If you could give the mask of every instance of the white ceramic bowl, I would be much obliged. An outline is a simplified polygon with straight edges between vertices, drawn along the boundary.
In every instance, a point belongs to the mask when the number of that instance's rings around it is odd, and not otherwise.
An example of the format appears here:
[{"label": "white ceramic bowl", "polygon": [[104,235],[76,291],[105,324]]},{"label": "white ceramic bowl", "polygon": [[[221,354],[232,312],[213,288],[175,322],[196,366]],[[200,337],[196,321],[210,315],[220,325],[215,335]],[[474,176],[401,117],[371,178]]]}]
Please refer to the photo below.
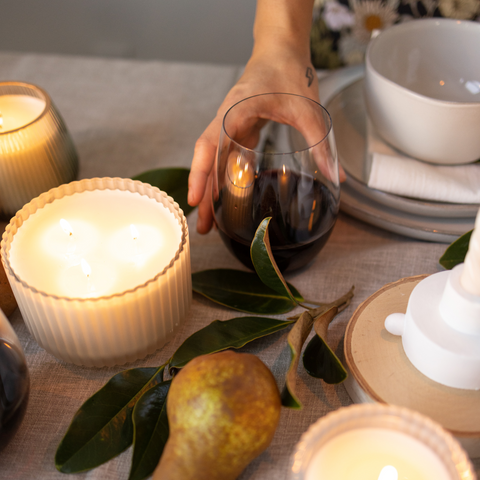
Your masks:
[{"label": "white ceramic bowl", "polygon": [[366,59],[365,94],[368,113],[376,129],[387,142],[406,154],[431,163],[444,164],[458,164],[474,162],[480,158],[480,48],[480,23],[447,19],[427,19],[408,22],[391,27],[372,40],[367,50]]}]

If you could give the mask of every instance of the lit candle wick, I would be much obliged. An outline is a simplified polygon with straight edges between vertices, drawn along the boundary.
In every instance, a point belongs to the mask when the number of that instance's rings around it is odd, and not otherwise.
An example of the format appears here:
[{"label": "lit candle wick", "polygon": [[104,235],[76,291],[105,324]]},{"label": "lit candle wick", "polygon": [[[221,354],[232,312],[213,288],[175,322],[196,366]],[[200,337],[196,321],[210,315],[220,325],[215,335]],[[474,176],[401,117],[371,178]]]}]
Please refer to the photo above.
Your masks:
[{"label": "lit candle wick", "polygon": [[91,268],[90,266],[86,260],[82,258],[81,261],[81,267],[83,272],[87,278],[89,278],[92,272]]},{"label": "lit candle wick", "polygon": [[387,466],[383,467],[378,478],[378,480],[398,480],[398,473],[395,467],[388,465],[390,466]]},{"label": "lit candle wick", "polygon": [[[243,171],[241,169],[238,174],[237,180],[240,184],[243,175]],[[235,183],[237,183],[236,181]]]},{"label": "lit candle wick", "polygon": [[137,240],[139,236],[139,234],[138,229],[134,226],[136,225],[131,224],[130,227],[130,232],[133,240]]},{"label": "lit candle wick", "polygon": [[72,236],[73,234],[73,230],[69,222],[64,219],[60,219],[60,222],[59,222],[62,229],[68,236]]}]

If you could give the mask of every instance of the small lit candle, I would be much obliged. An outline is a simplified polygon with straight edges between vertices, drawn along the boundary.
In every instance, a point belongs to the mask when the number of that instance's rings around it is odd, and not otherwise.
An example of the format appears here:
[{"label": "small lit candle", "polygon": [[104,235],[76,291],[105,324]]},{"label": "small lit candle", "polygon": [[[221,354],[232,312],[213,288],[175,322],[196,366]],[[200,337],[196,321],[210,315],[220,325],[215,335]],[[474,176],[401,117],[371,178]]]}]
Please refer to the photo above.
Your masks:
[{"label": "small lit candle", "polygon": [[227,170],[225,176],[225,187],[223,191],[223,213],[222,217],[225,229],[231,236],[238,237],[236,239],[249,238],[251,234],[253,210],[253,193],[255,177],[255,173],[250,163],[238,152],[233,152],[230,156],[227,165]]},{"label": "small lit candle", "polygon": [[316,422],[302,437],[293,454],[289,480],[475,480],[473,468],[466,454],[456,440],[440,426],[425,416],[402,407],[379,404],[362,404],[342,408],[327,415]]},{"label": "small lit candle", "polygon": [[340,434],[325,444],[313,458],[307,472],[306,480],[333,480],[337,479],[348,480],[394,480],[398,478],[412,480],[450,480],[451,478],[441,460],[432,450],[418,440],[404,433],[390,430],[385,428],[358,428]]},{"label": "small lit candle", "polygon": [[39,117],[46,108],[46,100],[26,95],[0,95],[0,132],[4,133],[21,128],[31,123]]},{"label": "small lit candle", "polygon": [[480,296],[480,210],[478,211],[473,232],[470,239],[468,251],[465,259],[463,272],[460,278],[460,282],[463,288],[472,295]]},{"label": "small lit candle", "polygon": [[78,170],[78,159],[74,146],[63,121],[47,93],[37,86],[19,82],[0,82],[0,216],[11,216],[33,198],[50,189],[75,178]]},{"label": "small lit candle", "polygon": [[25,322],[40,345],[57,357],[66,361],[91,366],[113,365],[140,358],[162,346],[172,335],[185,316],[191,300],[190,260],[186,220],[178,206],[166,194],[151,186],[130,180],[114,179],[93,179],[64,185],[38,197],[20,211],[7,228],[2,245],[2,260]]}]

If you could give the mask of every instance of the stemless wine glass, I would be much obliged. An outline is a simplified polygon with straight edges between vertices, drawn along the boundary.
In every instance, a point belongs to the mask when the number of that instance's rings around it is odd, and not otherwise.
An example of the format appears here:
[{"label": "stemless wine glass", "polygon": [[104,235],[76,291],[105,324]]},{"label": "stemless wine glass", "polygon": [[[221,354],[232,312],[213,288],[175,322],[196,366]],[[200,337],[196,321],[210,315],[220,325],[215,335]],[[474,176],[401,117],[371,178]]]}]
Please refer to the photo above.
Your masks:
[{"label": "stemless wine glass", "polygon": [[275,261],[282,272],[302,268],[315,257],[325,244],[335,224],[339,207],[339,178],[336,148],[330,115],[319,103],[299,95],[283,93],[266,93],[247,98],[232,106],[225,115],[220,136],[213,187],[213,204],[214,218],[222,239],[231,252],[247,267],[253,268],[250,256],[250,246],[258,226],[265,217],[272,217],[269,227],[270,242]]}]

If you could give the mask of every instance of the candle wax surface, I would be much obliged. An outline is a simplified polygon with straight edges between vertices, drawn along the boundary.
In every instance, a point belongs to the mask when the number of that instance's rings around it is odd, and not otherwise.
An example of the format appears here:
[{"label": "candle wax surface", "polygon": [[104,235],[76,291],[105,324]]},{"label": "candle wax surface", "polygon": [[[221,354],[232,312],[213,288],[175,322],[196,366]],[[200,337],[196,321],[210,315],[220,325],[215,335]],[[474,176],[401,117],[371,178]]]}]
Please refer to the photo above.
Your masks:
[{"label": "candle wax surface", "polygon": [[44,111],[46,104],[44,100],[26,95],[2,95],[0,98],[0,124],[1,122],[0,133],[5,133],[9,131],[17,129],[26,125],[34,121]]},{"label": "candle wax surface", "polygon": [[[173,213],[154,199],[133,192],[114,190],[80,192],[55,200],[29,217],[19,229],[13,239],[10,252],[10,263],[15,274],[22,280],[39,291],[63,297],[76,298],[91,298],[111,295],[135,288],[153,278],[165,268],[174,257],[180,246],[182,233],[181,228]],[[67,221],[71,228],[72,235],[62,227],[61,219]]]},{"label": "candle wax surface", "polygon": [[386,472],[380,477],[385,466],[392,466],[398,471],[398,480],[452,480],[446,468],[442,462],[431,449],[416,439],[401,432],[378,428],[361,428],[345,432],[333,438],[320,448],[318,452],[314,453],[307,469],[306,480],[376,480],[380,479],[385,480]]}]

